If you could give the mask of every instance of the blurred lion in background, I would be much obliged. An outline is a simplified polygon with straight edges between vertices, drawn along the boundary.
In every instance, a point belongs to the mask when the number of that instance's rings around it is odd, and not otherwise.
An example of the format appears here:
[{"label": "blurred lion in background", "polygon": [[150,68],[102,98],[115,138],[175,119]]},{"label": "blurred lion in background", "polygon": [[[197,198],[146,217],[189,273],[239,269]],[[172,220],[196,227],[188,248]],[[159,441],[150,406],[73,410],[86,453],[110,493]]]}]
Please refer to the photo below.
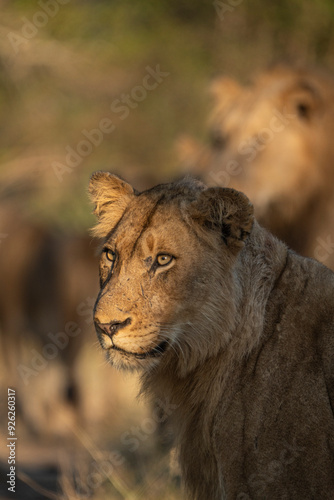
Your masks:
[{"label": "blurred lion in background", "polygon": [[185,136],[178,144],[179,155],[186,170],[201,175],[208,184],[233,187],[246,193],[254,203],[256,216],[260,222],[296,251],[304,255],[314,257],[334,269],[334,142],[332,137],[334,129],[334,81],[327,75],[313,71],[279,65],[261,74],[248,86],[243,86],[233,79],[222,77],[215,80],[211,86],[214,104],[209,122],[211,145],[203,148]]}]

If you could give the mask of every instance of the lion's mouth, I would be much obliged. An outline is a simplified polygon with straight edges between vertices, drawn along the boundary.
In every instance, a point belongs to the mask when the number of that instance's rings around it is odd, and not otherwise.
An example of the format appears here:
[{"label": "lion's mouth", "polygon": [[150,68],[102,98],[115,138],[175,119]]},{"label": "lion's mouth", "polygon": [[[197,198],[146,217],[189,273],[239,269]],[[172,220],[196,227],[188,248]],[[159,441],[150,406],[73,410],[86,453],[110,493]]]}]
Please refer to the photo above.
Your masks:
[{"label": "lion's mouth", "polygon": [[134,356],[138,359],[144,359],[148,357],[157,357],[163,354],[166,350],[168,345],[168,341],[164,340],[158,345],[152,349],[151,350],[140,353],[131,352],[123,349],[113,344],[110,349],[112,349],[130,356]]},{"label": "lion's mouth", "polygon": [[168,341],[164,340],[157,345],[153,348],[147,351],[144,351],[139,353],[126,350],[116,345],[112,336],[106,335],[104,331],[100,328],[98,324],[95,324],[96,332],[102,348],[106,350],[114,350],[119,352],[125,355],[130,356],[136,357],[138,359],[144,359],[150,357],[157,357],[162,355],[167,349],[168,345]]}]

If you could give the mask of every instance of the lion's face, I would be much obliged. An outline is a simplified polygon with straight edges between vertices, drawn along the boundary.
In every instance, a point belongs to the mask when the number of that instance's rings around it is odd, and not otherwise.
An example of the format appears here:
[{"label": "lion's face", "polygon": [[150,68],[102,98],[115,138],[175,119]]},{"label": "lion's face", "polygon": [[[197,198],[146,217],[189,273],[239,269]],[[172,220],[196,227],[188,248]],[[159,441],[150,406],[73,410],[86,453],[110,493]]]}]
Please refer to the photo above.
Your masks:
[{"label": "lion's face", "polygon": [[[180,356],[184,355],[196,323],[205,321],[207,303],[213,304],[215,300],[213,286],[213,267],[226,268],[226,282],[223,294],[231,287],[230,268],[236,252],[242,245],[252,217],[248,199],[246,204],[250,213],[245,228],[237,227],[238,239],[233,235],[232,220],[225,224],[226,238],[223,242],[224,233],[215,229],[213,223],[203,230],[201,199],[206,191],[196,183],[191,187],[180,184],[173,190],[172,185],[163,186],[137,195],[130,186],[116,177],[106,173],[96,173],[91,182],[91,191],[99,221],[96,231],[104,240],[100,263],[100,281],[101,289],[95,305],[94,319],[97,333],[102,347],[106,350],[109,360],[117,366],[131,368],[156,365],[163,358],[179,351]],[[217,257],[217,246],[226,251],[221,262]],[[206,220],[210,219],[210,214],[206,214]]]},{"label": "lion's face", "polygon": [[251,87],[243,87],[224,78],[216,81],[213,89],[216,101],[212,116],[212,170],[216,176],[224,177],[222,169],[230,173],[229,185],[246,192],[256,205],[259,214],[266,211],[267,207],[273,200],[285,202],[286,196],[296,190],[302,190],[307,197],[309,189],[314,189],[314,185],[318,185],[319,169],[319,150],[326,154],[326,141],[328,126],[333,124],[333,113],[325,105],[325,99],[333,98],[331,83],[308,72],[282,67],[277,67],[267,73],[262,74]]},{"label": "lion's face", "polygon": [[[309,71],[278,66],[258,77],[251,86],[243,86],[228,78],[217,79],[212,86],[214,103],[210,124],[211,145],[202,154],[198,154],[198,173],[202,173],[208,184],[233,187],[244,192],[252,200],[258,220],[280,237],[286,238],[286,227],[292,228],[311,204],[315,204],[333,181],[334,173],[332,166],[333,149],[332,132],[334,125],[334,115],[332,103],[334,99],[333,82],[327,78]],[[192,161],[196,163],[196,153]]]},{"label": "lion's face", "polygon": [[[203,282],[205,282],[203,253],[198,255],[194,264],[190,250],[196,245],[196,238],[187,228],[178,221],[177,215],[164,206],[152,216],[149,228],[145,229],[147,220],[154,208],[145,197],[134,201],[131,212],[124,218],[111,236],[105,241],[100,263],[101,291],[95,307],[95,320],[100,341],[103,347],[107,349],[112,362],[126,364],[141,360],[152,361],[159,358],[176,338],[185,322],[190,321],[197,308],[201,306],[204,296]],[[115,333],[110,339],[101,325],[116,323]],[[151,210],[142,214],[140,205],[150,206]]]}]

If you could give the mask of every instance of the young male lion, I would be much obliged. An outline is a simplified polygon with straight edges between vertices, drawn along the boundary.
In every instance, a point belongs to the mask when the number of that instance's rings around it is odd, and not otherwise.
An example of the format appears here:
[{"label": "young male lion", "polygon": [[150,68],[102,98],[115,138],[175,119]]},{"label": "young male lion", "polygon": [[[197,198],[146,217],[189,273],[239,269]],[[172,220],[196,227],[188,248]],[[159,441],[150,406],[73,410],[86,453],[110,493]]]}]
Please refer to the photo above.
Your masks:
[{"label": "young male lion", "polygon": [[94,318],[98,338],[111,363],[119,368],[143,370],[143,390],[161,399],[167,397],[174,409],[170,416],[175,429],[184,479],[191,498],[198,500],[247,500],[251,499],[290,500],[334,500],[334,273],[316,261],[296,255],[254,220],[252,205],[244,194],[228,188],[208,188],[203,184],[191,179],[164,185],[139,193],[123,180],[106,172],[96,172],[91,179],[89,190],[99,222],[93,232],[103,240],[100,267],[101,289],[95,305]]},{"label": "young male lion", "polygon": [[214,99],[209,128],[211,140],[210,147],[202,149],[185,140],[180,143],[181,160],[192,173],[200,173],[208,184],[235,188],[246,193],[254,205],[257,220],[296,251],[306,256],[314,257],[334,270],[334,82],[332,78],[320,72],[291,66],[277,65],[260,74],[248,85],[242,85],[233,79],[225,77],[217,78],[210,87]]}]

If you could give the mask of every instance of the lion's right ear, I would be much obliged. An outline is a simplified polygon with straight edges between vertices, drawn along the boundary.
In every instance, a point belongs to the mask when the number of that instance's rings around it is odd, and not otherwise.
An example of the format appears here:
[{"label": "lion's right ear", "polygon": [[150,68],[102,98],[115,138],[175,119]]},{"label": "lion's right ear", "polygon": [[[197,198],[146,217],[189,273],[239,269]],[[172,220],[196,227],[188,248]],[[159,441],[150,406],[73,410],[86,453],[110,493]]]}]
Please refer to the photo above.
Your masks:
[{"label": "lion's right ear", "polygon": [[93,235],[102,238],[106,236],[115,226],[120,219],[135,193],[133,187],[117,176],[113,175],[108,172],[99,171],[92,174],[89,185],[89,195],[91,200],[95,206],[94,213],[98,219],[98,224],[92,230]]},{"label": "lion's right ear", "polygon": [[221,238],[233,254],[237,254],[244,245],[245,241],[252,229],[254,221],[254,209],[248,198],[242,193],[230,188],[225,188],[218,187],[214,188],[209,188],[201,192],[197,200],[191,203],[188,209],[193,220],[204,230],[208,230],[216,232]]}]

